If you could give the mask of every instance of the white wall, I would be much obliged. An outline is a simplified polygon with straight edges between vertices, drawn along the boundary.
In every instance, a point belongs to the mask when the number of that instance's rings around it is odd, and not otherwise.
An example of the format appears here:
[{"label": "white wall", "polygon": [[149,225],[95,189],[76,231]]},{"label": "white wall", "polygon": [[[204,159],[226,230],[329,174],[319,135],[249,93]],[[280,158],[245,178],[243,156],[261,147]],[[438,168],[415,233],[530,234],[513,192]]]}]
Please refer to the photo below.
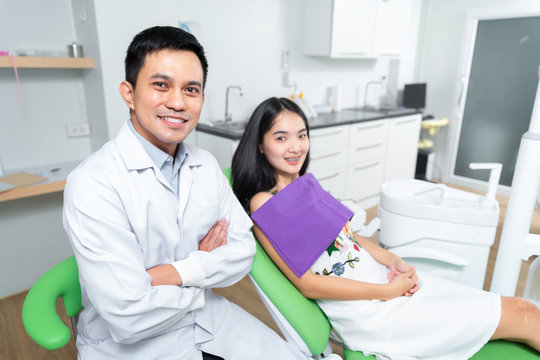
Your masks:
[{"label": "white wall", "polygon": [[[209,74],[202,120],[223,119],[225,105],[225,90],[228,85],[241,85],[246,93],[243,98],[232,92],[230,108],[235,119],[246,119],[258,103],[270,96],[290,96],[292,88],[283,87],[281,81],[281,53],[283,49],[290,50],[290,77],[313,105],[323,103],[327,86],[343,85],[343,106],[362,106],[364,83],[388,74],[389,60],[335,60],[303,56],[302,51],[303,23],[303,1],[291,0],[204,0],[200,1],[174,0],[49,0],[45,2],[34,0],[0,0],[0,50],[27,49],[65,51],[68,44],[75,40],[84,46],[86,56],[94,58],[95,70],[79,70],[20,69],[23,104],[19,106],[13,72],[9,69],[0,69],[0,107],[3,111],[0,121],[0,154],[5,170],[62,162],[82,160],[109,138],[114,136],[128,117],[128,110],[118,94],[119,83],[124,79],[123,63],[127,46],[137,32],[154,25],[177,25],[180,20],[188,23],[207,51],[209,62]],[[0,274],[14,274],[0,281],[0,298],[29,288],[38,277],[54,264],[72,253],[61,223],[62,193],[56,193],[0,203]],[[418,22],[410,29],[410,50],[398,64],[400,69],[399,83],[414,81],[417,27]],[[91,123],[94,135],[89,138],[68,139],[65,134],[65,123],[87,121]],[[413,0],[417,11],[421,0]]]},{"label": "white wall", "polygon": [[[89,138],[66,138],[65,123],[86,121],[86,115],[81,74],[82,70],[60,69],[18,69],[23,104],[19,104],[19,92],[13,69],[3,67],[0,71],[0,108],[2,112],[0,119],[0,157],[4,170],[35,166],[58,162],[76,161],[86,156],[90,151]],[[69,0],[54,0],[46,1],[26,0],[16,1],[0,0],[0,49],[15,54],[20,50],[27,50],[67,55],[67,45],[76,40],[72,20]]]},{"label": "white wall", "polygon": [[[230,98],[230,107],[234,120],[242,120],[248,118],[256,105],[266,98],[272,96],[289,96],[294,92],[292,88],[282,86],[281,50],[288,50],[290,54],[290,80],[298,85],[297,92],[303,92],[306,99],[313,105],[324,104],[327,86],[342,85],[342,103],[344,107],[363,106],[364,83],[371,80],[377,80],[383,75],[388,75],[389,60],[346,60],[303,56],[304,6],[309,6],[309,2],[294,0],[233,0],[225,2],[217,0],[207,0],[195,2],[186,0],[178,0],[178,19],[188,24],[207,51],[209,63],[209,74],[206,92],[206,101],[200,121],[206,121],[223,119],[225,107],[225,90],[228,85],[241,85],[245,92],[244,97],[239,97],[236,92],[232,92]],[[421,0],[413,0],[412,25],[410,29],[403,29],[410,33],[409,49],[400,62],[400,84],[413,81]]]},{"label": "white wall", "polygon": [[426,112],[431,113],[438,117],[448,117],[451,121],[450,127],[442,130],[437,138],[436,151],[437,162],[435,172],[435,178],[440,176],[444,181],[448,180],[451,164],[451,146],[457,121],[454,108],[459,90],[460,63],[463,50],[465,21],[467,12],[496,13],[506,14],[510,17],[517,13],[526,13],[537,14],[540,9],[540,2],[533,0],[513,0],[510,5],[508,1],[502,0],[460,0],[452,1],[426,0],[425,9],[425,26],[422,32],[424,36],[421,40],[422,45],[420,58],[417,64],[417,70],[419,79],[427,81],[428,87]]},{"label": "white wall", "polygon": [[[4,110],[0,122],[0,157],[5,171],[53,163],[82,160],[109,138],[113,137],[128,117],[128,110],[118,94],[119,83],[124,79],[123,61],[127,47],[134,35],[144,28],[155,25],[178,25],[179,20],[188,23],[207,51],[210,65],[205,104],[201,121],[223,119],[225,107],[225,90],[228,85],[241,85],[245,91],[243,98],[232,92],[229,105],[235,119],[246,119],[258,103],[270,96],[289,96],[294,89],[282,86],[281,54],[284,49],[290,51],[290,78],[311,104],[324,104],[327,86],[342,85],[342,105],[346,107],[363,106],[364,83],[394,73],[392,81],[402,83],[414,81],[414,66],[416,55],[416,42],[420,0],[411,0],[414,4],[412,27],[404,30],[410,33],[409,50],[398,63],[399,73],[389,72],[389,60],[335,60],[319,57],[303,56],[304,11],[305,1],[289,0],[233,0],[225,2],[218,0],[189,1],[185,0],[159,0],[159,6],[148,0],[52,0],[45,2],[34,0],[11,1],[0,0],[0,30],[11,36],[1,36],[0,50],[16,51],[20,49],[43,50],[65,53],[67,44],[78,40],[85,48],[85,55],[94,58],[95,70],[19,69],[23,102],[22,106],[18,104],[18,92],[13,70],[0,68],[0,107]],[[89,138],[66,138],[65,123],[90,121],[93,135]]]},{"label": "white wall", "polygon": [[130,42],[136,34],[148,27],[159,25],[177,25],[176,17],[177,7],[176,0],[161,0],[157,1],[139,0],[94,0],[97,26],[97,33],[100,53],[98,61],[101,68],[103,80],[103,91],[105,98],[109,137],[113,138],[118,132],[121,127],[129,117],[128,108],[121,98],[118,91],[120,83],[125,79],[124,64],[125,55]]}]

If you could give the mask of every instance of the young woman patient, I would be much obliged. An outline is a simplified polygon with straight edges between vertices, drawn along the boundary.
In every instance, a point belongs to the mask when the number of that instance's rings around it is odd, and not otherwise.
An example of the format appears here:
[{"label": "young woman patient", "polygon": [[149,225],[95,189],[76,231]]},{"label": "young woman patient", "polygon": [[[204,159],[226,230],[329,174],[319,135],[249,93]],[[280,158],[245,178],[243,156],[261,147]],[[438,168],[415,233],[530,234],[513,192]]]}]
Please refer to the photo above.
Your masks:
[{"label": "young woman patient", "polygon": [[[402,259],[351,232],[347,223],[336,240],[320,256],[306,273],[298,277],[280,256],[258,226],[254,226],[255,235],[273,261],[304,296],[316,300],[344,341],[347,348],[377,355],[381,359],[468,359],[489,340],[502,338],[525,343],[540,351],[540,309],[525,299],[503,297],[444,279],[417,272]],[[305,173],[308,167],[310,146],[308,122],[304,114],[295,103],[285,98],[269,98],[259,105],[252,115],[232,161],[233,189],[240,201],[250,213],[254,213],[276,194]],[[300,241],[291,237],[290,241]]]}]

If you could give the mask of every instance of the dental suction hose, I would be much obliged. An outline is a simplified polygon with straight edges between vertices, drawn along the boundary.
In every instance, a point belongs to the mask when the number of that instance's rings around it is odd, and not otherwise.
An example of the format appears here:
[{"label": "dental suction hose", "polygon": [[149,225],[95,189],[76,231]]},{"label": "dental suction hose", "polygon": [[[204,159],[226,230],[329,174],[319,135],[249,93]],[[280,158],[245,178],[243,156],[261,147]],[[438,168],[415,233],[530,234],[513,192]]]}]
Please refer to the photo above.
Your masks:
[{"label": "dental suction hose", "polygon": [[530,226],[537,196],[540,186],[540,81],[536,94],[529,130],[522,136],[511,186],[511,190],[499,246],[491,287],[490,291],[506,296],[514,296],[520,272],[522,260],[526,260],[532,255],[540,255],[540,235],[529,234]]}]

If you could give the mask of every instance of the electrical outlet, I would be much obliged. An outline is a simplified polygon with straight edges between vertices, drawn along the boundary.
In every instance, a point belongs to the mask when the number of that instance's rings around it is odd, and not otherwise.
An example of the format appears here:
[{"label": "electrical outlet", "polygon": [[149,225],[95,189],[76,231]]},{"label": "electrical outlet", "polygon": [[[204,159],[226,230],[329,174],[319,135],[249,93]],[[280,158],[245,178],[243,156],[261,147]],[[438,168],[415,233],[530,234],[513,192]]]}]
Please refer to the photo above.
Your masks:
[{"label": "electrical outlet", "polygon": [[83,137],[90,136],[90,128],[89,123],[69,123],[67,124],[66,125],[66,133],[68,138],[79,137]]}]

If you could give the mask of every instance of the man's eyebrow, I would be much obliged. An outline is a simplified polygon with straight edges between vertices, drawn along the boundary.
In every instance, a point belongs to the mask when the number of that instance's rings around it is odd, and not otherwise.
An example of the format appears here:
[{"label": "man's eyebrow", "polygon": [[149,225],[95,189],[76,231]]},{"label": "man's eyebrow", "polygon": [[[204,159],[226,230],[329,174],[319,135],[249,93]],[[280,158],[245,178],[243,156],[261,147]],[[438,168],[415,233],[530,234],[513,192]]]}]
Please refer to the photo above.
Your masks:
[{"label": "man's eyebrow", "polygon": [[[156,73],[150,76],[151,81],[152,80],[159,79],[170,81],[174,80],[173,79],[172,77],[166,74],[160,73]],[[193,86],[202,87],[202,83],[199,81],[193,80],[185,83],[185,86]]]},{"label": "man's eyebrow", "polygon": [[202,87],[202,86],[201,82],[197,81],[189,81],[184,85],[189,86],[195,86]]},{"label": "man's eyebrow", "polygon": [[171,77],[168,75],[161,73],[156,73],[152,75],[151,75],[150,79],[158,79],[171,80]]}]

